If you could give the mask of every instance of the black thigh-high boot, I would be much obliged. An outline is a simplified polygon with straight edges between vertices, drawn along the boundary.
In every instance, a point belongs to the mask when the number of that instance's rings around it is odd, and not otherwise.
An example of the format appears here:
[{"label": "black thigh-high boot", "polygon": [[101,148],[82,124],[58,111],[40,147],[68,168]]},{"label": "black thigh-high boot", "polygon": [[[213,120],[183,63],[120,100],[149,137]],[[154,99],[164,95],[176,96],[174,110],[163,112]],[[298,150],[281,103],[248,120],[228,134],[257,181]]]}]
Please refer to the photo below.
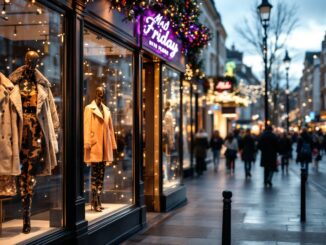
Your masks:
[{"label": "black thigh-high boot", "polygon": [[26,196],[22,198],[23,212],[23,226],[22,231],[25,235],[26,234],[30,233],[31,229],[31,221],[30,223],[31,212],[32,196],[30,195],[26,195]]},{"label": "black thigh-high boot", "polygon": [[36,183],[35,177],[31,174],[32,168],[32,163],[30,162],[23,162],[22,167],[19,183],[20,185],[20,191],[22,203],[23,211],[23,227],[22,232],[26,234],[30,233],[31,229],[31,224],[30,220],[31,214],[31,210],[33,191],[34,187]]},{"label": "black thigh-high boot", "polygon": [[104,207],[102,207],[101,198],[101,196],[103,188],[104,183],[105,167],[106,166],[105,162],[100,162],[102,163],[98,163],[98,173],[97,192],[98,204],[101,210],[102,209],[103,211]]}]

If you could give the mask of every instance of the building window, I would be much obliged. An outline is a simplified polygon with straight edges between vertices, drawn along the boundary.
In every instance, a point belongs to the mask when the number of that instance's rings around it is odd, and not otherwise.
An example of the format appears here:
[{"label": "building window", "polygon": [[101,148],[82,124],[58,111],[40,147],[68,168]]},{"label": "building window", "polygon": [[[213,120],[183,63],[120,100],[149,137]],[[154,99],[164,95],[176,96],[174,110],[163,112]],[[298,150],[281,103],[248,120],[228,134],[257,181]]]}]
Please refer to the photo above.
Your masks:
[{"label": "building window", "polygon": [[85,173],[85,196],[87,201],[86,208],[86,219],[91,222],[104,215],[111,215],[134,203],[133,196],[133,154],[132,150],[133,140],[133,68],[133,53],[129,50],[94,32],[88,29],[84,29],[84,76],[84,160],[86,168]]},{"label": "building window", "polygon": [[0,151],[0,201],[3,205],[0,211],[2,225],[0,232],[0,244],[16,244],[56,230],[63,226],[62,183],[63,159],[63,126],[64,122],[63,113],[64,100],[63,95],[64,26],[63,15],[32,1],[16,0],[7,5],[3,0],[1,6],[4,12],[0,19],[0,107],[2,112],[0,118],[0,143],[2,147]]}]

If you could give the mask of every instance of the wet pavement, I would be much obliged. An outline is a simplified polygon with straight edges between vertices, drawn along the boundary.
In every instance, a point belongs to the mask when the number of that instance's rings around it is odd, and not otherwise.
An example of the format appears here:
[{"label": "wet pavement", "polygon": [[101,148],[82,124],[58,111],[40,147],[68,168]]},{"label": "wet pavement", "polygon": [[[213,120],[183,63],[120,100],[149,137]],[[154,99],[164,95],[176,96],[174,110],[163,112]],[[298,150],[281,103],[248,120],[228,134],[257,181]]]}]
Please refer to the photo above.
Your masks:
[{"label": "wet pavement", "polygon": [[221,244],[222,228],[222,211],[223,207],[222,194],[223,189],[233,191],[232,206],[232,244],[326,244],[326,157],[324,156],[318,171],[311,165],[307,185],[307,219],[305,223],[300,223],[300,166],[291,161],[288,173],[278,172],[274,174],[273,187],[263,187],[263,170],[257,161],[253,166],[251,179],[245,179],[244,166],[240,159],[236,163],[236,169],[234,175],[224,169],[224,160],[221,161],[218,173],[213,173],[212,164],[208,164],[208,169],[203,176],[184,180],[187,187],[188,204],[169,213],[160,216],[160,220],[153,222],[149,221],[148,227],[128,240],[124,244],[214,244]]}]

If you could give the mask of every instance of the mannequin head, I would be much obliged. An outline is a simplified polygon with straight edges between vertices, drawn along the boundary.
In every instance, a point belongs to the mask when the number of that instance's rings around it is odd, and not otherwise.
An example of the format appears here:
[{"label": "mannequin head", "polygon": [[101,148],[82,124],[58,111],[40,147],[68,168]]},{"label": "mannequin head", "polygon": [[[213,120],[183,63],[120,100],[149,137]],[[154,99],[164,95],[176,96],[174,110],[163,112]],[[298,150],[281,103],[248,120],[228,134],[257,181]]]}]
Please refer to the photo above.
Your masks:
[{"label": "mannequin head", "polygon": [[28,51],[25,56],[25,65],[26,65],[28,70],[30,71],[34,71],[39,61],[39,54],[38,56],[37,52],[33,51]]},{"label": "mannequin head", "polygon": [[166,101],[164,109],[165,112],[169,110],[171,108],[171,104],[170,101]]},{"label": "mannequin head", "polygon": [[97,105],[100,105],[102,102],[104,97],[105,91],[104,87],[100,86],[96,88],[96,96],[95,100]]}]

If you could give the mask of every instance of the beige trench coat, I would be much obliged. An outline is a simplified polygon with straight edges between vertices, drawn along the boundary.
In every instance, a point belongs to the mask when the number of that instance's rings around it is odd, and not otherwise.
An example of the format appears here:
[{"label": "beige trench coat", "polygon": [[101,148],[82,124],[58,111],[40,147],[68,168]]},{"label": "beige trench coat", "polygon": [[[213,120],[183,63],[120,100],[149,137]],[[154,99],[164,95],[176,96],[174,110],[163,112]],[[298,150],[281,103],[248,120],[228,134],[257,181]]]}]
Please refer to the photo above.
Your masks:
[{"label": "beige trench coat", "polygon": [[111,114],[108,107],[103,104],[102,105],[104,113],[104,118],[95,101],[90,102],[92,103],[85,107],[84,114],[84,160],[87,164],[101,162],[113,162],[113,150],[117,148],[114,132]]},{"label": "beige trench coat", "polygon": [[[52,170],[57,164],[56,153],[58,153],[58,145],[56,133],[59,128],[59,120],[53,96],[51,90],[51,85],[49,81],[43,76],[41,72],[36,69],[35,74],[36,79],[38,96],[37,99],[37,110],[36,112],[38,121],[43,132],[45,140],[45,163],[46,165],[43,171],[40,175],[51,175]],[[17,95],[12,101],[16,108],[17,108],[20,120],[23,120],[23,115],[22,108],[20,100],[19,85],[17,83],[20,79],[25,68],[25,66],[20,67],[9,76],[9,78],[13,83],[15,87],[14,89],[18,90],[19,99]],[[20,143],[22,138],[22,126],[19,130]]]},{"label": "beige trench coat", "polygon": [[[19,133],[20,129],[22,129],[22,119],[21,121],[18,114],[18,110],[21,106],[20,94],[14,87],[10,80],[5,77],[1,72],[0,74],[0,137],[0,175],[19,175],[20,173],[19,145],[21,144]],[[15,100],[15,104],[12,103],[12,100]]]}]

